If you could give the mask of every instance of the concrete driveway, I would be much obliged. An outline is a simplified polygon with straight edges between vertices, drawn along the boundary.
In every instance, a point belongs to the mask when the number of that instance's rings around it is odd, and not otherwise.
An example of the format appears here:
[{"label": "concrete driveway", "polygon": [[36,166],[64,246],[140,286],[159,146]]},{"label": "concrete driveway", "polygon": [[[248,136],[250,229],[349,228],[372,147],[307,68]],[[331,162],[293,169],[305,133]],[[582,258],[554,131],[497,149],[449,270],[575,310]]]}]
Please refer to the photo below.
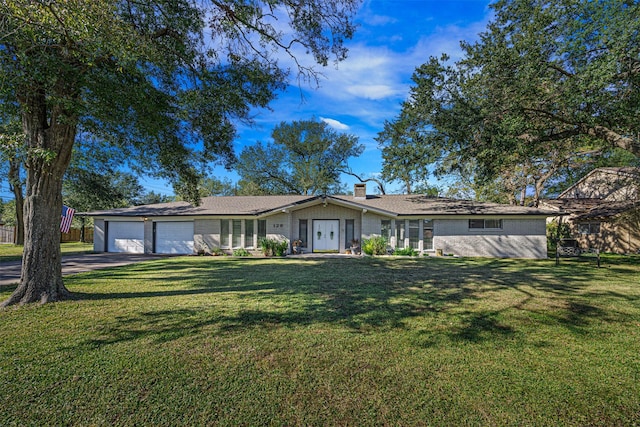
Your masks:
[{"label": "concrete driveway", "polygon": [[[120,266],[166,257],[166,255],[132,254],[112,253],[92,253],[90,254],[80,254],[63,256],[62,261],[62,272],[63,276],[73,274],[105,268]],[[21,261],[0,262],[0,286],[4,286],[18,283],[21,275]]]}]

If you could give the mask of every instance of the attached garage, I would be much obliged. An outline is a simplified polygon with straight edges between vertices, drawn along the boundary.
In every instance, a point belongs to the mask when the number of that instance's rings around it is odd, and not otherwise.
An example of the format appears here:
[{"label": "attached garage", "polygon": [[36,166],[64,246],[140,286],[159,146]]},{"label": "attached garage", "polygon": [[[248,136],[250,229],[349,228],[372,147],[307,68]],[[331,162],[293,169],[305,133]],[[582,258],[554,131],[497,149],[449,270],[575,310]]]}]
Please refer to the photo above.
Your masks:
[{"label": "attached garage", "polygon": [[107,233],[107,252],[133,253],[144,253],[144,223],[140,221],[108,221],[106,227]]},{"label": "attached garage", "polygon": [[168,221],[166,222],[154,222],[155,243],[154,252],[161,254],[190,254],[194,252],[194,221]]}]

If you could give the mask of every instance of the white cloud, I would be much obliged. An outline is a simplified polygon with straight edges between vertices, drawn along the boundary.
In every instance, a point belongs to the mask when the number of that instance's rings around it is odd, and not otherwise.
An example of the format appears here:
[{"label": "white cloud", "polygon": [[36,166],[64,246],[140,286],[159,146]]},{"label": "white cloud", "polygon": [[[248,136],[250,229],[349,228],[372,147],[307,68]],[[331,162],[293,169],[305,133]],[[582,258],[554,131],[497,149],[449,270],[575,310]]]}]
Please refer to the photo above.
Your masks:
[{"label": "white cloud", "polygon": [[354,95],[358,97],[365,98],[373,100],[377,100],[387,98],[397,93],[391,86],[379,84],[375,84],[373,85],[354,85],[346,88],[347,93]]},{"label": "white cloud", "polygon": [[320,120],[336,130],[347,130],[351,127],[337,120],[323,117],[320,117]]},{"label": "white cloud", "polygon": [[381,15],[372,15],[374,16],[367,17],[366,20],[365,24],[367,25],[374,26],[385,26],[389,24],[396,23],[398,20],[395,18],[387,16]]}]

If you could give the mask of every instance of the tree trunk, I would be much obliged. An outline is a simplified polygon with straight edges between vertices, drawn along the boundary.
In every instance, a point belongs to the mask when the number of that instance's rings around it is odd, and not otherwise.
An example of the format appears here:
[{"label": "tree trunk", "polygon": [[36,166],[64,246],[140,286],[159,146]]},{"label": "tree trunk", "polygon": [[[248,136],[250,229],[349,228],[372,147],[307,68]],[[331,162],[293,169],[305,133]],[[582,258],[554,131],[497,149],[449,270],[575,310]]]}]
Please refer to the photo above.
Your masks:
[{"label": "tree trunk", "polygon": [[23,109],[22,122],[27,141],[27,186],[24,206],[25,222],[25,239],[22,262],[22,274],[20,283],[9,299],[2,303],[2,308],[9,305],[37,302],[43,303],[61,300],[70,295],[63,283],[61,271],[60,224],[62,205],[62,178],[70,160],[75,136],[77,120],[59,106],[47,106],[45,93],[35,93],[20,99]]},{"label": "tree trunk", "polygon": [[412,190],[411,181],[409,178],[405,178],[404,180],[406,192],[406,194],[412,194]]},{"label": "tree trunk", "polygon": [[9,160],[9,182],[10,190],[14,193],[15,203],[16,224],[15,231],[16,234],[15,239],[15,244],[20,245],[24,245],[24,201],[22,185],[20,178],[20,161],[14,157]]}]

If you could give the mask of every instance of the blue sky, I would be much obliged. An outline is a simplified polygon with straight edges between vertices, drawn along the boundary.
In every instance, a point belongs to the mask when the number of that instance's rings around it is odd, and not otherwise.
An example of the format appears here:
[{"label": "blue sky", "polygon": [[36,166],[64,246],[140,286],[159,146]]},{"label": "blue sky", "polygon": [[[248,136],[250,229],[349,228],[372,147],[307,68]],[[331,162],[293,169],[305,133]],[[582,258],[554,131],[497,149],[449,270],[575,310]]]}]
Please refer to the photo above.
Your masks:
[{"label": "blue sky", "polygon": [[[413,71],[431,56],[438,56],[445,52],[455,60],[460,57],[459,40],[474,40],[486,27],[491,15],[488,0],[365,0],[355,19],[359,26],[353,39],[348,42],[349,58],[335,66],[331,64],[321,72],[325,75],[318,88],[294,85],[271,104],[273,111],[255,111],[253,128],[242,127],[234,148],[238,154],[244,147],[258,141],[269,142],[272,128],[283,121],[306,120],[314,118],[325,121],[336,130],[357,136],[366,149],[360,157],[351,159],[349,165],[355,173],[368,177],[380,173],[382,166],[381,154],[375,138],[382,129],[385,120],[392,120],[399,112],[402,101],[407,97]],[[220,177],[226,176],[235,182],[238,175],[217,167],[216,174]],[[351,188],[356,179],[344,174],[342,180]],[[400,184],[388,185],[387,192],[400,191]],[[431,184],[442,185],[434,180]]]},{"label": "blue sky", "polygon": [[[268,142],[273,127],[283,121],[306,120],[313,118],[324,120],[337,130],[357,136],[366,149],[361,156],[350,161],[350,166],[354,172],[369,177],[380,172],[382,159],[375,138],[386,120],[391,120],[398,114],[401,102],[406,98],[414,69],[432,57],[445,52],[454,60],[460,58],[459,40],[475,40],[479,32],[484,30],[491,16],[488,0],[365,0],[356,17],[359,27],[353,39],[347,43],[350,56],[336,67],[332,64],[321,70],[324,75],[319,88],[293,85],[271,104],[272,111],[260,110],[253,111],[254,123],[252,127],[240,126],[235,148],[238,154],[244,147],[257,141]],[[142,178],[141,183],[149,190],[172,195],[171,186],[159,181]],[[214,171],[219,178],[227,177],[236,182],[237,175],[220,167]],[[5,201],[12,198],[5,181],[0,181],[0,197]],[[356,179],[345,175],[342,180],[351,187]],[[399,191],[400,187],[398,184],[386,187],[389,192]],[[430,184],[443,185],[434,180]]]}]

